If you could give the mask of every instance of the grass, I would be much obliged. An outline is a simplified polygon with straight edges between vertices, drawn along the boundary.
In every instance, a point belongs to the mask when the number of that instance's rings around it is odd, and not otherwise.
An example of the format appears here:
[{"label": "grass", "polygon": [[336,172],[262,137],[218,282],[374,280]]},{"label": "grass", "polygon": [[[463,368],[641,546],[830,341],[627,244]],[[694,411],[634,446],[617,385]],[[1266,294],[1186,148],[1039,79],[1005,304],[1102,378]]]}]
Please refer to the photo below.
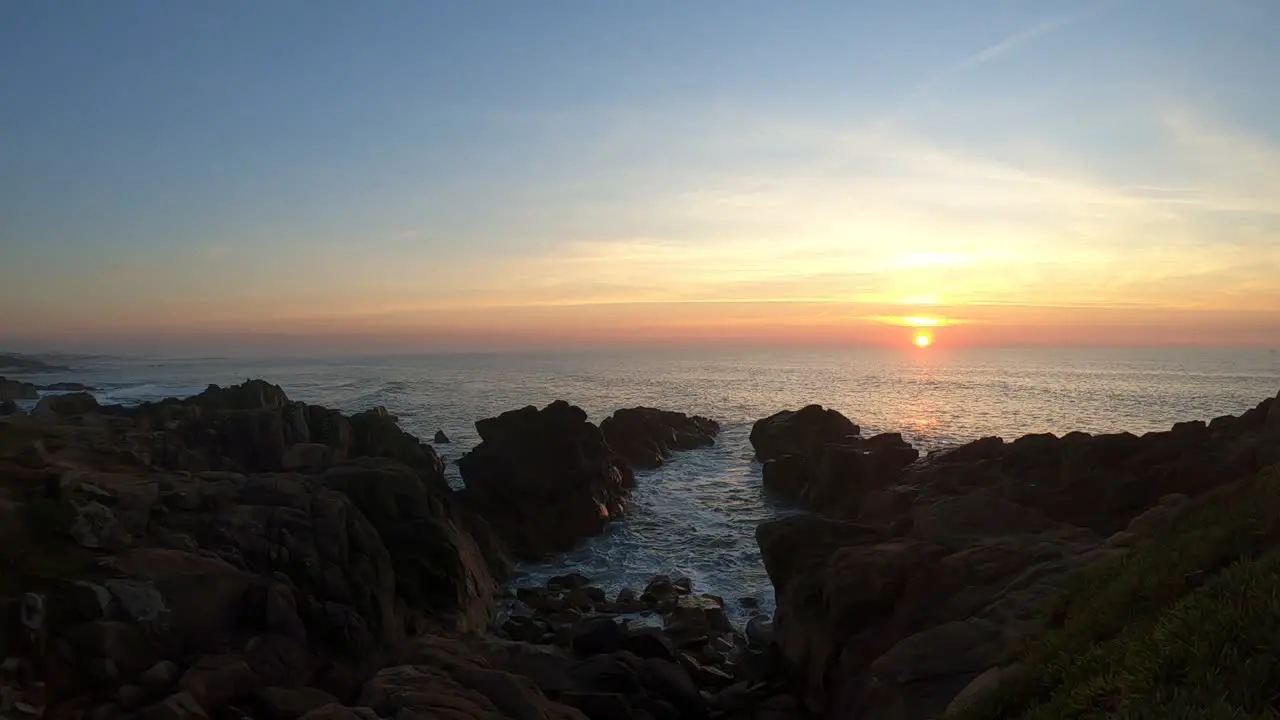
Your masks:
[{"label": "grass", "polygon": [[1051,614],[1050,629],[1028,643],[1019,656],[1027,671],[953,717],[959,720],[1102,718],[1222,718],[1280,718],[1280,475],[1274,467],[1254,477],[1206,494],[1164,523],[1147,530],[1132,551],[1087,570],[1066,589]]}]

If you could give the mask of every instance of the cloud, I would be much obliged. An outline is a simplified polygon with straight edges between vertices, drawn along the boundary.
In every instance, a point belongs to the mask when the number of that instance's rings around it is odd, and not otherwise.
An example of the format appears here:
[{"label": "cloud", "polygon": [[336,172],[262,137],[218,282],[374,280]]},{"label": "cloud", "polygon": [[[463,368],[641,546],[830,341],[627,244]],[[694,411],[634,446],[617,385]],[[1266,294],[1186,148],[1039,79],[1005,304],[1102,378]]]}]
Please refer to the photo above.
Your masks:
[{"label": "cloud", "polygon": [[996,42],[980,49],[938,72],[912,91],[907,97],[907,102],[915,101],[937,90],[955,77],[997,60],[1018,48],[1037,39],[1081,22],[1096,13],[1112,1],[1104,0],[1096,2],[1084,10],[1042,20],[1013,32]]}]

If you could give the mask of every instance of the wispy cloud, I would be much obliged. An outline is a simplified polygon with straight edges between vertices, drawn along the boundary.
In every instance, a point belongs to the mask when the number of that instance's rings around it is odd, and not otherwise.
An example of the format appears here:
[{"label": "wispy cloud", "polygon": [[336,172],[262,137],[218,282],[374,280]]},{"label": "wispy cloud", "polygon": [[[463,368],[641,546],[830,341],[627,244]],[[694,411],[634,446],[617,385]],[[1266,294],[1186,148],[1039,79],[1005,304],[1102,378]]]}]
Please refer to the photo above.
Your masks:
[{"label": "wispy cloud", "polygon": [[1103,0],[1092,4],[1084,10],[1045,19],[1017,30],[994,43],[980,49],[973,53],[962,58],[931,77],[908,94],[906,99],[908,103],[918,100],[940,88],[953,78],[995,61],[1024,45],[1037,39],[1079,23],[1090,17],[1111,3],[1114,0]]}]

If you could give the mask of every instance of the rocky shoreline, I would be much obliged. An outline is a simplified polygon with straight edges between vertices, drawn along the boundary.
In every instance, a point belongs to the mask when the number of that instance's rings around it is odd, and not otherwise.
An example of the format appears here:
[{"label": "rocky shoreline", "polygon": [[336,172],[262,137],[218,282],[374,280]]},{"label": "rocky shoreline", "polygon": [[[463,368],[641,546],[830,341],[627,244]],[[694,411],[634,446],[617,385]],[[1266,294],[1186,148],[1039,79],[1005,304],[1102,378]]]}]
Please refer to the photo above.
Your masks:
[{"label": "rocky shoreline", "polygon": [[750,434],[767,490],[813,511],[761,524],[756,537],[777,598],[777,613],[732,628],[722,598],[700,592],[685,578],[662,577],[610,597],[580,574],[559,576],[542,587],[504,588],[513,561],[555,556],[625,515],[636,469],[657,467],[675,453],[713,444],[720,427],[710,419],[647,408],[622,409],[596,426],[568,402],[515,410],[475,423],[482,441],[458,462],[465,489],[449,488],[440,456],[379,407],[352,415],[291,400],[280,387],[255,380],[138,407],[102,406],[87,391],[44,396],[29,414],[13,409],[0,423],[0,653],[0,711],[9,717],[175,720],[202,718],[514,718],[930,718],[958,708],[988,690],[1012,647],[1045,626],[1053,598],[1073,572],[1128,550],[1146,525],[1175,512],[1195,496],[1280,461],[1280,400],[1268,399],[1240,416],[1180,424],[1164,433],[987,438],[923,458],[896,433],[869,437],[840,413],[813,406],[761,419]]}]

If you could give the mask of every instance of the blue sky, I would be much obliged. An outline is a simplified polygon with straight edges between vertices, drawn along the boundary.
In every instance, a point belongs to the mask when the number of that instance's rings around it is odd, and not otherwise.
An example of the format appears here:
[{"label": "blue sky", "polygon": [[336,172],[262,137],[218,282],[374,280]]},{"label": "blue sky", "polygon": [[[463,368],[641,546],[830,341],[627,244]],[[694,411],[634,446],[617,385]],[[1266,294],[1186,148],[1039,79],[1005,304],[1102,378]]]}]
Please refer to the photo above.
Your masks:
[{"label": "blue sky", "polygon": [[[459,331],[442,313],[500,334],[514,327],[569,328],[582,305],[628,306],[621,316],[671,302],[698,328],[811,322],[814,303],[852,323],[914,303],[972,326],[1018,323],[975,308],[1100,306],[1184,314],[1190,326],[1246,317],[1241,342],[1280,328],[1280,186],[1279,3],[1267,0],[808,2],[120,2],[0,3],[0,248],[0,305],[18,311],[0,339],[61,344],[90,337],[163,337],[287,329],[299,333],[378,327],[387,343],[424,346]],[[750,302],[751,314],[708,307]]]}]

